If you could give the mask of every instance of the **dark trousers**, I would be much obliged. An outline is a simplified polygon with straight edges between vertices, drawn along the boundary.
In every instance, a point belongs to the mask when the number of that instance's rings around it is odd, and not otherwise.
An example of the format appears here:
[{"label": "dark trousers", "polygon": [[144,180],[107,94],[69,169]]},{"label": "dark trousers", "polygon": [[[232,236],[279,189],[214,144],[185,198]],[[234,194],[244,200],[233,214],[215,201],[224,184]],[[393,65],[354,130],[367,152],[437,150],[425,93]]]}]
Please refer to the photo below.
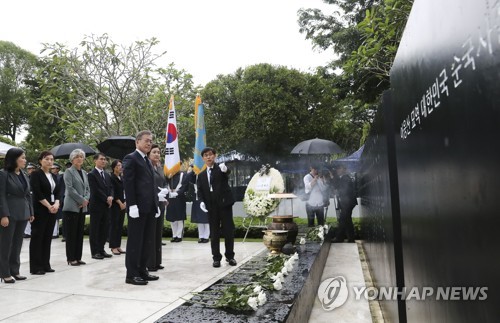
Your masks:
[{"label": "dark trousers", "polygon": [[148,273],[146,268],[148,260],[153,249],[153,240],[155,224],[155,212],[151,213],[140,213],[139,218],[132,218],[128,215],[128,235],[126,249],[126,257],[125,261],[127,272],[127,277],[141,277]]},{"label": "dark trousers", "polygon": [[352,220],[352,211],[355,206],[351,206],[343,207],[341,205],[338,228],[336,234],[336,239],[343,241],[347,237],[348,240],[353,241],[354,239],[354,228]]},{"label": "dark trousers", "polygon": [[154,268],[162,264],[162,237],[164,225],[165,211],[165,206],[160,206],[160,216],[155,219],[155,223],[153,243],[153,249],[150,254],[150,257],[147,264],[147,268]]},{"label": "dark trousers", "polygon": [[308,221],[308,226],[313,228],[314,224],[315,216],[317,219],[318,225],[324,225],[325,221],[324,212],[324,206],[310,206],[310,205],[306,203],[306,210]]},{"label": "dark trousers", "polygon": [[90,211],[90,223],[89,238],[91,253],[92,255],[99,254],[103,253],[109,228],[109,217],[110,209],[107,204],[102,204],[101,208],[94,209]]},{"label": "dark trousers", "polygon": [[45,271],[51,268],[50,263],[51,244],[53,231],[56,220],[55,214],[43,215],[34,214],[35,218],[31,225],[31,235],[29,255],[30,263],[30,272]]},{"label": "dark trousers", "polygon": [[20,275],[20,256],[23,240],[24,230],[28,220],[15,221],[10,219],[7,227],[0,226],[0,278],[7,278],[13,275]]},{"label": "dark trousers", "polygon": [[208,214],[210,230],[211,244],[212,255],[214,261],[219,261],[223,258],[220,252],[220,238],[223,237],[225,241],[225,257],[228,259],[233,259],[235,254],[234,251],[234,232],[235,228],[233,220],[232,206],[224,206],[222,207],[218,206],[213,202],[208,209]]},{"label": "dark trousers", "polygon": [[120,209],[119,205],[114,203],[111,208],[110,216],[109,247],[112,249],[121,247],[121,243],[124,220],[126,211]]},{"label": "dark trousers", "polygon": [[82,209],[79,213],[66,211],[63,212],[63,223],[66,223],[65,227],[66,233],[66,253],[67,261],[69,262],[77,260],[81,260],[82,256],[83,243],[84,233],[85,215]]}]

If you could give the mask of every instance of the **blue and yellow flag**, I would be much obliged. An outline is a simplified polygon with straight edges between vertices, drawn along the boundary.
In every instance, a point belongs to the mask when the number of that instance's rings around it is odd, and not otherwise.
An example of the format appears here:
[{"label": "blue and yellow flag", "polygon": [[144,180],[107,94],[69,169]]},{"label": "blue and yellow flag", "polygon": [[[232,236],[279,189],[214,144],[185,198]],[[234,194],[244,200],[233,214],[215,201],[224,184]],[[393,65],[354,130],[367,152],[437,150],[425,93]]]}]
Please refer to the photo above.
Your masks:
[{"label": "blue and yellow flag", "polygon": [[205,170],[206,166],[200,154],[202,150],[206,147],[206,133],[204,119],[204,107],[201,102],[201,98],[198,94],[195,103],[195,117],[196,137],[195,142],[194,157],[193,170],[197,175]]}]

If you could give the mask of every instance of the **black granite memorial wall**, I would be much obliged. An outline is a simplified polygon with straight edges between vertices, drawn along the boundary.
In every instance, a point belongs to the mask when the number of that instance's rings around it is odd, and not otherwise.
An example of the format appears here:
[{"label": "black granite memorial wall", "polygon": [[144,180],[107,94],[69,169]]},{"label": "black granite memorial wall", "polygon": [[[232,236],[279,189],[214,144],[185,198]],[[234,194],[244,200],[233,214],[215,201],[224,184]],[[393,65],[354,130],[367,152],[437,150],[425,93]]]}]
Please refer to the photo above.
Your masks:
[{"label": "black granite memorial wall", "polygon": [[[496,322],[500,317],[500,280],[498,276],[500,260],[496,255],[500,242],[496,235],[500,228],[499,206],[500,190],[500,152],[498,145],[500,136],[500,1],[474,0],[415,0],[391,73],[391,103],[381,105],[378,118],[392,114],[391,120],[384,125],[375,125],[371,139],[373,151],[364,154],[362,210],[364,232],[371,232],[366,236],[367,254],[376,284],[380,286],[405,286],[407,290],[416,287],[421,293],[424,287],[432,288],[434,294],[423,299],[421,294],[406,300],[404,314],[399,307],[397,318],[411,322]],[[383,302],[384,310],[392,321],[395,316],[395,302]],[[391,183],[390,168],[391,152],[394,158],[397,183]],[[467,293],[482,287],[488,288],[477,295]],[[389,192],[395,185],[398,192]],[[390,212],[393,218],[392,222],[387,219]],[[394,139],[394,147],[387,146]],[[390,201],[395,195],[399,201]],[[388,138],[387,142],[382,139],[385,134]],[[393,235],[400,232],[400,239]],[[395,204],[400,210],[393,210]],[[440,287],[442,294],[437,296]]]}]

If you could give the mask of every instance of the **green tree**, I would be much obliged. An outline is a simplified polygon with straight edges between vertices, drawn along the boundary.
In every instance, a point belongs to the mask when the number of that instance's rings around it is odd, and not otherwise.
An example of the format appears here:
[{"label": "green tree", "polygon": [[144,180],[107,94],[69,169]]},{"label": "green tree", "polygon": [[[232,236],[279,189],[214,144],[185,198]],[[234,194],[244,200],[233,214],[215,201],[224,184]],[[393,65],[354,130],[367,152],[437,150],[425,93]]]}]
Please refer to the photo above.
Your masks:
[{"label": "green tree", "polygon": [[26,123],[30,110],[29,89],[26,85],[26,82],[33,78],[37,57],[31,53],[21,48],[10,42],[0,41],[0,118],[2,121],[0,124],[0,135],[9,136],[14,142],[16,139],[16,135]]},{"label": "green tree", "polygon": [[347,134],[342,124],[352,121],[353,113],[343,113],[346,108],[336,103],[338,96],[330,80],[319,75],[313,75],[284,67],[265,64],[259,64],[238,70],[234,74],[218,76],[216,80],[208,83],[201,94],[206,105],[205,118],[207,133],[207,144],[217,146],[222,153],[235,149],[243,153],[260,156],[264,161],[289,156],[291,150],[298,142],[316,137],[328,139],[350,146],[356,146],[362,133],[362,121],[359,131]]},{"label": "green tree", "polygon": [[[40,93],[36,107],[37,113],[57,122],[65,131],[57,133],[62,141],[82,141],[94,145],[111,135],[135,135],[139,130],[151,129],[157,138],[164,138],[164,131],[166,124],[166,111],[170,94],[176,94],[181,102],[190,96],[193,103],[196,89],[193,84],[192,76],[185,71],[179,71],[171,64],[165,68],[158,68],[157,62],[165,53],[156,54],[153,48],[159,44],[155,38],[143,41],[138,41],[128,46],[117,45],[105,34],[101,36],[89,36],[84,38],[79,47],[71,50],[60,44],[44,44],[44,51],[49,54],[43,58],[44,65],[39,71],[37,80]],[[181,125],[185,122],[181,116],[180,121]]]}]

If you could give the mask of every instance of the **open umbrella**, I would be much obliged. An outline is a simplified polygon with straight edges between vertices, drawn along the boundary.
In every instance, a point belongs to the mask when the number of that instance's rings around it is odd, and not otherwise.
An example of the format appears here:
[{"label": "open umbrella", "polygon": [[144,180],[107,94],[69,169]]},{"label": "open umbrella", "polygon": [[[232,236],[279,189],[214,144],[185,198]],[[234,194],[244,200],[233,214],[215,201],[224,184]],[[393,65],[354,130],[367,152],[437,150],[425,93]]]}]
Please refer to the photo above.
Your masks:
[{"label": "open umbrella", "polygon": [[10,148],[14,148],[16,147],[3,142],[0,142],[0,158],[4,158],[7,152]]},{"label": "open umbrella", "polygon": [[291,152],[291,154],[314,155],[342,153],[343,151],[335,142],[322,139],[316,138],[301,142],[295,146]]},{"label": "open umbrella", "polygon": [[89,146],[85,144],[81,143],[65,143],[54,147],[50,150],[54,156],[54,158],[63,159],[68,159],[71,152],[76,149],[81,149],[85,152],[86,156],[94,155],[97,152]]},{"label": "open umbrella", "polygon": [[135,141],[136,141],[134,137],[130,136],[111,136],[97,145],[98,150],[110,157],[117,159],[122,159],[128,154],[132,152],[136,149]]}]

